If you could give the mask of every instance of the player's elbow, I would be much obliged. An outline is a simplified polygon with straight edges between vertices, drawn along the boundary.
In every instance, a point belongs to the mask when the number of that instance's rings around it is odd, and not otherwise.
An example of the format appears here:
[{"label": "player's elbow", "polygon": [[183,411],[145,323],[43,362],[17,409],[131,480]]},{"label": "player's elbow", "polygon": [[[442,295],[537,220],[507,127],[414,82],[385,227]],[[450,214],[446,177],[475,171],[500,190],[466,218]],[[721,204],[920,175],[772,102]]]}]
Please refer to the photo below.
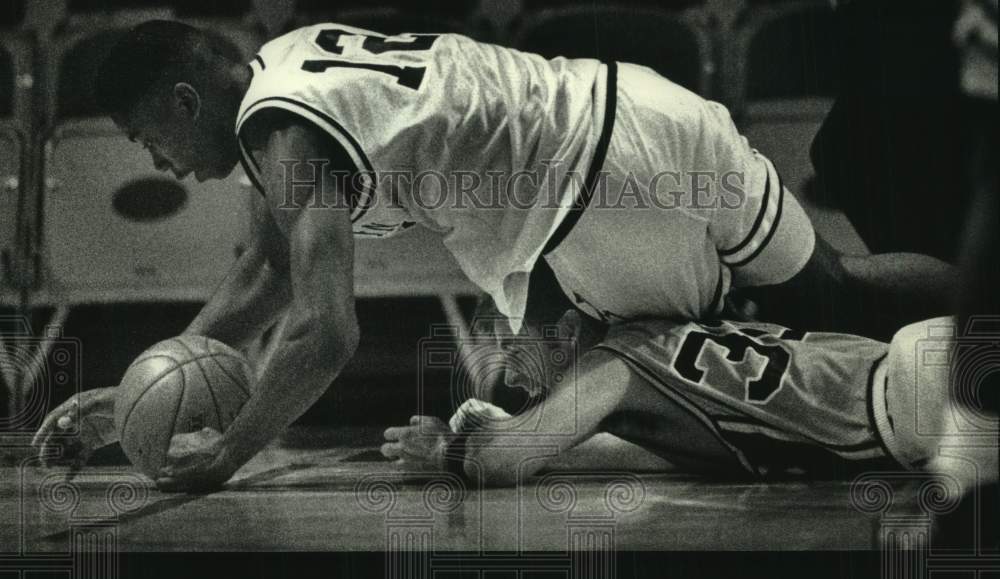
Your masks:
[{"label": "player's elbow", "polygon": [[351,322],[347,323],[345,328],[342,329],[334,339],[334,347],[338,350],[344,352],[348,358],[352,358],[356,352],[360,344],[361,335],[359,325],[356,320],[352,320]]},{"label": "player's elbow", "polygon": [[337,366],[337,370],[354,356],[360,344],[360,329],[356,319],[352,316],[337,321],[328,326],[323,324],[317,337],[321,350],[333,355],[327,359]]},{"label": "player's elbow", "polygon": [[307,323],[292,324],[288,331],[287,338],[290,343],[294,343],[314,371],[318,371],[333,377],[340,372],[354,356],[360,342],[360,329],[354,316],[334,316],[317,314],[309,317]]}]

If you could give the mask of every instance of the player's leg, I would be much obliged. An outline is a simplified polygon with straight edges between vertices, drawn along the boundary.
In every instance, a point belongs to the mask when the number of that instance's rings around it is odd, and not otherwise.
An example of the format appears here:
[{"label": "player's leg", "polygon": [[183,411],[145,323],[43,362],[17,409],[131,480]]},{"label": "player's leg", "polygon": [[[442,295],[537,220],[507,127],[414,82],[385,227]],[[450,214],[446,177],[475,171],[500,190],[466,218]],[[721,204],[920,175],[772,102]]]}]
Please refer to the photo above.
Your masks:
[{"label": "player's leg", "polygon": [[[805,266],[791,279],[777,284],[743,287],[739,293],[758,304],[760,318],[794,327],[859,334],[887,340],[897,328],[907,323],[948,313],[950,296],[954,295],[956,275],[953,267],[933,257],[908,253],[900,253],[863,256],[846,256],[839,253],[826,241],[817,236],[814,250]],[[813,296],[818,298],[803,304],[802,296]]]},{"label": "player's leg", "polygon": [[729,447],[720,441],[717,433],[694,414],[661,392],[642,375],[631,368],[628,374],[627,392],[619,407],[602,422],[602,430],[641,447],[659,456],[674,466],[689,472],[709,473],[728,476],[746,476],[747,472]]},{"label": "player's leg", "polygon": [[664,453],[696,450],[712,464],[722,464],[723,451],[708,454],[711,449],[724,449],[744,473],[777,475],[793,473],[843,477],[862,468],[898,468],[895,460],[887,454],[870,419],[872,375],[885,355],[888,345],[861,337],[836,334],[805,334],[769,324],[740,324],[728,322],[678,325],[667,321],[646,321],[614,327],[599,348],[616,353],[633,370],[632,389],[608,424],[612,432],[626,439],[641,441]]},{"label": "player's leg", "polygon": [[877,420],[889,450],[905,465],[941,473],[956,491],[961,492],[978,485],[996,482],[998,465],[997,417],[969,405],[980,380],[989,374],[989,362],[998,350],[989,337],[982,340],[955,340],[956,325],[953,318],[941,318],[906,327],[897,334],[892,343],[887,361],[884,391],[886,420]]}]

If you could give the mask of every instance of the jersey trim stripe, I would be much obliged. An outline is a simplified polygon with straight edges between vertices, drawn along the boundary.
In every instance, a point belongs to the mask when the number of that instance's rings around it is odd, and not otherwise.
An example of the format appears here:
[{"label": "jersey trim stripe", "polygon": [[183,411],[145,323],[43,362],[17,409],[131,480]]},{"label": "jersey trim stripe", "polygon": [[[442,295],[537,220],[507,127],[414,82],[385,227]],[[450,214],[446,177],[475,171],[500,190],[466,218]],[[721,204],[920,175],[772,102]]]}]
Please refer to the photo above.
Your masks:
[{"label": "jersey trim stripe", "polygon": [[[739,267],[747,265],[762,253],[776,233],[780,222],[783,211],[785,189],[781,178],[768,159],[761,158],[766,167],[767,175],[764,199],[756,220],[750,232],[743,242],[731,249],[720,251],[719,254],[722,261],[731,267]],[[778,194],[773,194],[776,187]],[[767,233],[761,237],[763,230]]]},{"label": "jersey trim stripe", "polygon": [[605,113],[602,129],[584,185],[580,195],[579,202],[574,204],[543,248],[542,255],[547,255],[555,251],[579,220],[585,210],[590,204],[596,189],[600,171],[604,166],[609,149],[616,118],[618,70],[617,63],[613,62],[607,64],[607,83]]},{"label": "jersey trim stripe", "polygon": [[854,458],[856,454],[863,458],[876,458],[886,456],[879,442],[874,439],[861,443],[849,445],[842,445],[826,443],[798,433],[791,433],[763,422],[754,418],[742,416],[738,417],[716,415],[712,418],[717,421],[723,431],[743,433],[758,433],[789,442],[804,442],[818,445],[826,449],[842,455],[847,454]]},{"label": "jersey trim stripe", "polygon": [[[248,160],[248,156],[241,138],[239,139],[240,155],[240,162],[245,173],[257,190],[259,194],[266,198],[267,197],[265,189],[260,182],[259,177],[259,173],[254,171]],[[252,157],[249,157],[252,162]]]},{"label": "jersey trim stripe", "polygon": [[869,421],[877,439],[887,456],[905,470],[914,470],[906,464],[899,453],[894,453],[892,449],[895,445],[895,440],[888,416],[886,402],[886,390],[888,386],[887,365],[888,353],[874,363],[870,371],[868,385],[867,408]]},{"label": "jersey trim stripe", "polygon": [[258,175],[262,174],[261,168],[254,157],[250,154],[249,149],[246,144],[242,136],[238,136],[237,138],[241,154],[247,161]]},{"label": "jersey trim stripe", "polygon": [[770,204],[771,192],[771,184],[770,173],[768,172],[765,184],[765,190],[762,205],[747,237],[733,248],[719,251],[719,256],[727,257],[735,254],[741,251],[752,242],[763,223],[764,217]]},{"label": "jersey trim stripe", "polygon": [[724,275],[724,271],[720,268],[718,274],[718,279],[711,303],[708,310],[712,316],[722,315],[723,305]]},{"label": "jersey trim stripe", "polygon": [[280,108],[299,115],[310,121],[323,130],[340,143],[363,177],[367,176],[369,182],[362,193],[362,197],[352,212],[351,221],[355,222],[361,219],[374,204],[375,192],[377,185],[376,174],[371,163],[358,142],[347,130],[328,115],[308,104],[285,97],[269,97],[258,101],[247,107],[237,124],[237,130],[256,112],[265,108]]},{"label": "jersey trim stripe", "polygon": [[782,181],[779,176],[777,181],[779,191],[777,207],[777,211],[773,218],[773,222],[766,235],[754,252],[743,260],[736,263],[731,264],[731,267],[742,267],[748,264],[757,258],[767,247],[777,232],[781,219],[783,213],[785,189]]}]

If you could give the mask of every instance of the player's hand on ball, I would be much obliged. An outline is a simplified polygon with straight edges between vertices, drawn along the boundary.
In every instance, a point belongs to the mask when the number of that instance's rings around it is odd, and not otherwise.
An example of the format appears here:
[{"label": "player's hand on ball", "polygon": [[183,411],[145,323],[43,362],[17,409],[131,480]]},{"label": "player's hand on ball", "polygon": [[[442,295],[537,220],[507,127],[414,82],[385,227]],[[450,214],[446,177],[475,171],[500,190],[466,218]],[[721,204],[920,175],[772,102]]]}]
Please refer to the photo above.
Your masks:
[{"label": "player's hand on ball", "polygon": [[67,464],[75,468],[82,467],[94,451],[117,441],[117,432],[114,419],[116,388],[102,388],[82,392],[74,396],[50,412],[45,418],[34,437],[32,444],[37,449],[43,465]]},{"label": "player's hand on ball", "polygon": [[225,459],[222,443],[222,434],[211,428],[206,427],[200,431],[176,435],[172,438],[165,465],[161,468],[160,475],[155,482],[159,490],[167,492],[199,492],[216,490],[231,478],[240,465],[235,465]]},{"label": "player's hand on ball", "polygon": [[436,417],[420,416],[411,417],[409,426],[388,428],[384,434],[387,442],[380,447],[382,454],[406,470],[426,472],[437,472],[445,469],[444,458],[447,445],[456,436],[446,424]]}]

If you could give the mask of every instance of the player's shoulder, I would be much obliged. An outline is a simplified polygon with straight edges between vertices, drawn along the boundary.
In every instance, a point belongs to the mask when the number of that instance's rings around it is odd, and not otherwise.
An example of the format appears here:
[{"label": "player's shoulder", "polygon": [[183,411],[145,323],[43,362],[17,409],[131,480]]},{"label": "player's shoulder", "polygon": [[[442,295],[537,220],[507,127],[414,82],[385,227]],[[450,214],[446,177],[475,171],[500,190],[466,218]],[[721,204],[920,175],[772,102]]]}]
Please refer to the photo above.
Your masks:
[{"label": "player's shoulder", "polygon": [[240,131],[240,137],[244,145],[251,151],[264,152],[278,141],[296,141],[314,144],[318,144],[325,140],[321,131],[301,116],[281,108],[267,108],[261,110],[246,120],[243,124]]},{"label": "player's shoulder", "polygon": [[290,62],[290,57],[297,57],[297,53],[323,50],[321,44],[323,36],[335,33],[369,36],[371,35],[382,36],[375,32],[336,23],[319,23],[295,29],[273,39],[262,45],[258,52],[258,56],[264,61],[265,67],[280,67]]}]

